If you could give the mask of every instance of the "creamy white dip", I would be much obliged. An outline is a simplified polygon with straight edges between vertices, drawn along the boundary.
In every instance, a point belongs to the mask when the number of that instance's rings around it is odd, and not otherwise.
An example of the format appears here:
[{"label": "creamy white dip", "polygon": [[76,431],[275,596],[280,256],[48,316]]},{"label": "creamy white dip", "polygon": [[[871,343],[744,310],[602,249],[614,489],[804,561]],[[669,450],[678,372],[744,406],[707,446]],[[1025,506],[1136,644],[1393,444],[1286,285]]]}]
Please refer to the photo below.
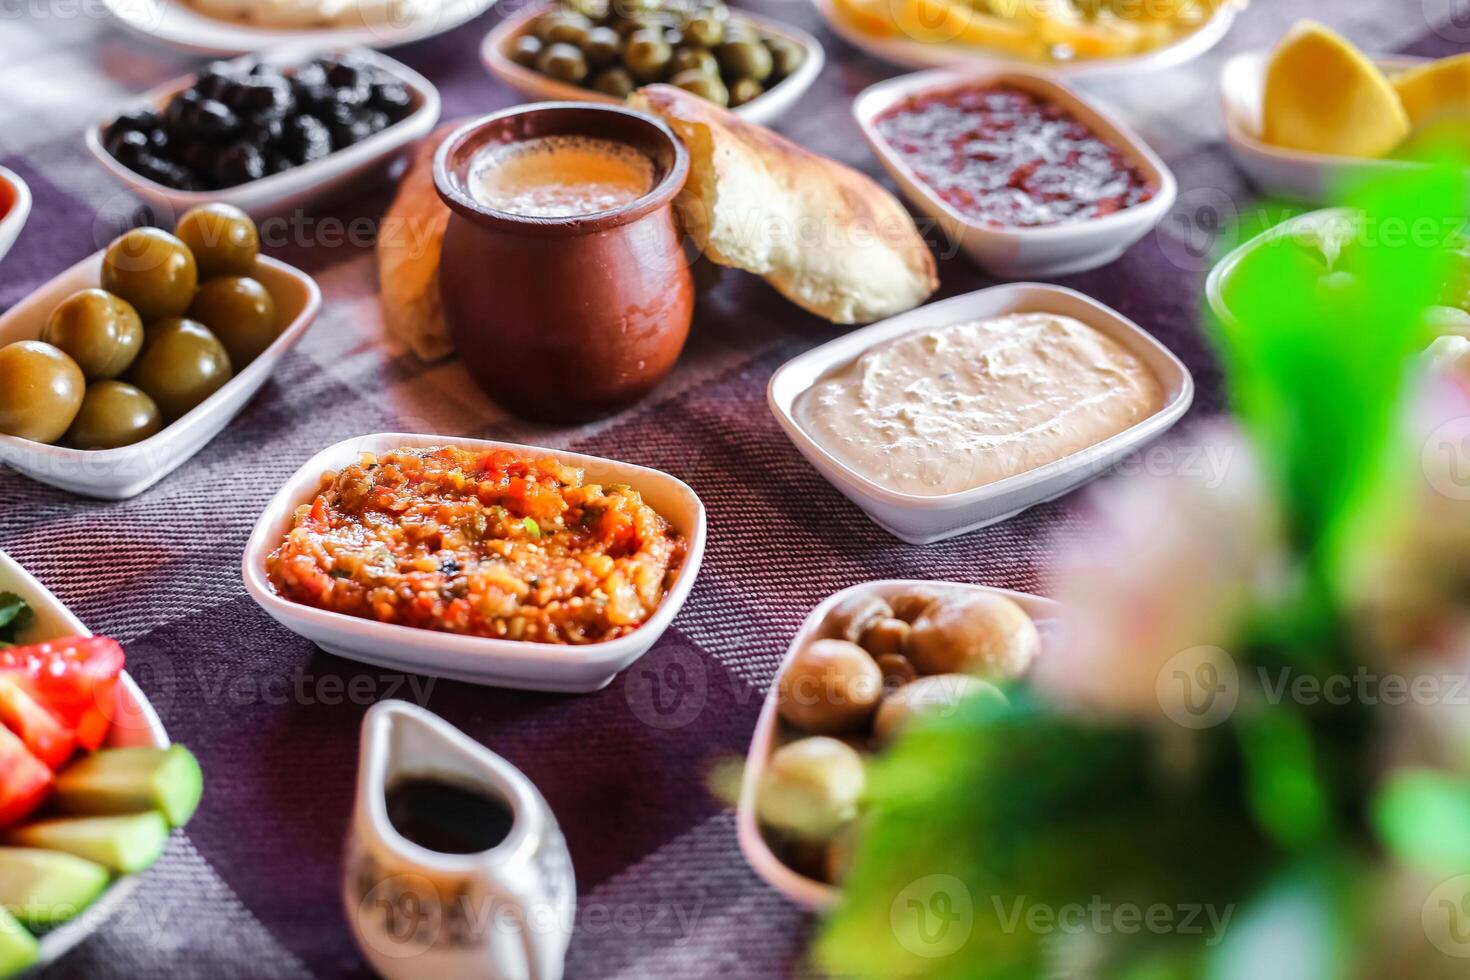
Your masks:
[{"label": "creamy white dip", "polygon": [[908,334],[874,347],[849,366],[823,379],[795,399],[794,418],[820,445],[854,471],[885,488],[914,495],[937,496],[973,489],[1054,462],[1124,431],[1162,409],[1164,392],[1150,368],[1120,344],[1079,320],[1051,314],[1018,314]]}]

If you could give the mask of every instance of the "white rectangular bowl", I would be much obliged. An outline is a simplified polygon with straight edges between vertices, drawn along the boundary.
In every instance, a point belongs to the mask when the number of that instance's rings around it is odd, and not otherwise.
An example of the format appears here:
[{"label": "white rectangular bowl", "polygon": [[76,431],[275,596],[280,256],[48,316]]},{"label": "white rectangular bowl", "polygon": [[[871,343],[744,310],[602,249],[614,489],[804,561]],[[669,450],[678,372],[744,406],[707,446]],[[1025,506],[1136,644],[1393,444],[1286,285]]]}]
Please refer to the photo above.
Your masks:
[{"label": "white rectangular bowl", "polygon": [[[1179,420],[1193,401],[1194,383],[1189,371],[1171,351],[1136,324],[1110,308],[1074,290],[1042,284],[1020,283],[988,288],[925,306],[853,332],[794,358],[776,371],[768,387],[768,406],[795,446],[834,487],[860,507],[874,522],[910,544],[929,544],[992,524],[1067,493],[1108,470],[1128,454],[1161,435]],[[1020,313],[1048,313],[1072,317],[1102,332],[1140,358],[1156,374],[1165,396],[1162,410],[1117,435],[1051,463],[981,487],[941,496],[921,496],[890,490],[855,472],[827,451],[798,424],[792,411],[797,397],[826,376],[851,364],[871,347],[911,332]]]},{"label": "white rectangular bowl", "polygon": [[[772,850],[760,828],[756,812],[756,797],[761,777],[778,741],[779,722],[777,699],[779,679],[799,651],[815,638],[833,607],[853,595],[875,593],[886,600],[917,587],[999,595],[1012,599],[1040,626],[1060,618],[1060,606],[1054,600],[1009,590],[969,584],[918,580],[879,580],[850,587],[824,599],[808,616],[795,635],[767,695],[752,738],[744,768],[737,817],[737,836],[743,855],[755,873],[792,902],[811,911],[822,911],[835,904],[841,893],[839,888],[803,875],[782,862]],[[1041,630],[1045,645],[1047,631]]]},{"label": "white rectangular bowl", "polygon": [[[90,631],[60,601],[10,557],[0,550],[0,592],[14,592],[27,602],[35,615],[35,620],[18,639],[22,643],[33,643],[70,636],[91,636]],[[41,937],[41,966],[53,963],[102,925],[125,904],[138,885],[139,874],[118,878],[102,896],[77,917]],[[153,708],[131,677],[124,673],[119,689],[119,716],[129,719],[128,725],[115,725],[109,733],[107,748],[141,747],[167,748],[170,743],[167,733]]]},{"label": "white rectangular bowl", "polygon": [[[509,17],[487,34],[481,46],[481,60],[491,74],[527,98],[538,101],[577,101],[622,104],[621,100],[594,90],[556,80],[521,65],[510,58],[513,43],[529,29],[530,23],[545,7],[534,6],[522,13]],[[752,123],[768,125],[796,104],[811,86],[822,70],[825,59],[824,49],[817,39],[801,29],[741,10],[734,13],[735,17],[751,24],[765,33],[796,42],[806,51],[806,59],[797,71],[757,98],[731,111]]]},{"label": "white rectangular bowl", "polygon": [[[118,449],[89,451],[39,443],[0,433],[0,460],[31,478],[77,494],[104,499],[125,499],[139,494],[183,464],[215,437],[245,406],[314,321],[321,304],[321,291],[310,276],[284,263],[261,256],[254,275],[271,294],[284,327],[274,342],[242,371],[192,411],[144,441]],[[0,346],[16,341],[38,339],[53,308],[76,291],[99,286],[103,252],[98,251],[51,280],[0,317]]]},{"label": "white rectangular bowl", "polygon": [[0,259],[4,258],[14,244],[26,222],[32,206],[32,198],[28,185],[19,175],[4,167],[0,167],[0,180],[10,185],[14,193],[14,202],[11,208],[0,220]]},{"label": "white rectangular bowl", "polygon": [[[897,77],[868,87],[854,100],[852,112],[874,154],[913,205],[937,222],[977,265],[999,278],[1013,279],[1058,276],[1090,270],[1110,263],[1157,226],[1172,206],[1177,194],[1177,181],[1168,167],[1136,132],[1119,120],[1101,110],[1056,78],[1037,71],[1011,68],[959,70],[943,69]],[[891,107],[915,95],[986,85],[1009,85],[1061,106],[1117,150],[1159,188],[1151,200],[1102,217],[1049,226],[997,228],[966,216],[939,197],[877,131],[877,118]]]},{"label": "white rectangular bowl", "polygon": [[[678,479],[657,470],[586,455],[519,444],[421,434],[376,433],[343,441],[317,454],[286,482],[257,522],[243,557],[242,574],[248,594],[277,622],[333,654],[378,666],[495,687],[582,694],[602,688],[650,649],[675,618],[689,594],[702,560],[706,534],[705,508],[693,490]],[[404,447],[452,446],[469,449],[506,449],[535,457],[548,456],[584,469],[591,482],[623,482],[633,487],[689,542],[685,561],[668,593],[651,618],[632,633],[610,641],[583,645],[559,645],[454,634],[369,620],[293,602],[279,595],[268,579],[265,560],[283,542],[298,507],[311,501],[319,490],[323,474],[355,463],[363,452],[381,453]]]},{"label": "white rectangular bowl", "polygon": [[[1422,168],[1422,164],[1403,160],[1369,159],[1320,154],[1273,146],[1262,141],[1265,74],[1272,52],[1261,50],[1241,53],[1230,59],[1221,70],[1219,87],[1228,143],[1240,167],[1262,194],[1314,204],[1340,203],[1343,186],[1384,173]],[[1408,57],[1375,57],[1373,61],[1389,75],[1424,64],[1427,59]]]},{"label": "white rectangular bowl", "polygon": [[336,48],[311,51],[288,48],[235,59],[231,64],[246,65],[259,61],[279,67],[294,67],[321,56],[349,53],[401,80],[408,88],[415,107],[409,116],[358,143],[312,162],[230,188],[206,191],[181,191],[158,183],[130,169],[107,152],[103,144],[103,127],[127,111],[150,107],[163,111],[173,96],[195,84],[196,74],[175,79],[114,109],[105,119],[86,129],[85,144],[101,165],[130,190],[151,204],[177,216],[199,204],[215,201],[230,202],[255,217],[277,214],[302,205],[314,199],[339,194],[388,171],[401,154],[406,153],[410,146],[431,132],[439,118],[441,107],[439,92],[426,78],[399,62],[366,48]]}]

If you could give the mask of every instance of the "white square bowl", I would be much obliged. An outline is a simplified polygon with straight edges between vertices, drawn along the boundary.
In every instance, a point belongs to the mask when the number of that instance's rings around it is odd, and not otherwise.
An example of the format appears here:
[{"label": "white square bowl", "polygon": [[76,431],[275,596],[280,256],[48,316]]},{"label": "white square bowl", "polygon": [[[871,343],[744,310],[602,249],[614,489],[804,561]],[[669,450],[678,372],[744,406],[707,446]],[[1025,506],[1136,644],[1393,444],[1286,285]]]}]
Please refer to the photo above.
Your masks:
[{"label": "white square bowl", "polygon": [[32,197],[28,185],[19,175],[4,167],[0,167],[0,180],[10,185],[13,192],[14,201],[9,211],[0,217],[0,259],[4,258],[14,244],[27,220],[32,206]]},{"label": "white square bowl", "polygon": [[[688,485],[661,471],[593,456],[512,443],[419,434],[378,433],[345,440],[318,453],[287,481],[260,517],[247,544],[241,571],[248,594],[277,622],[333,654],[382,667],[489,686],[566,693],[585,693],[600,689],[649,650],[673,621],[689,594],[702,561],[706,535],[706,516],[702,502]],[[629,634],[610,641],[581,645],[562,645],[471,636],[378,622],[294,602],[279,595],[268,579],[265,560],[283,542],[298,507],[315,499],[323,474],[355,463],[362,453],[448,445],[473,450],[504,449],[536,457],[548,456],[584,469],[590,481],[628,483],[688,541],[686,558],[665,598],[647,622]]]},{"label": "white square bowl", "polygon": [[1044,655],[1048,636],[1047,624],[1060,619],[1060,604],[1053,600],[1025,593],[971,584],[917,580],[878,580],[853,586],[831,595],[814,608],[795,634],[765,700],[749,748],[743,774],[737,814],[737,836],[742,853],[755,873],[795,904],[812,911],[823,911],[836,903],[841,893],[838,887],[807,877],[784,863],[775,855],[761,830],[755,807],[760,780],[772,753],[777,749],[780,726],[777,704],[779,679],[798,652],[817,636],[833,608],[851,596],[875,594],[887,601],[907,591],[922,589],[1000,595],[1014,600],[1041,628]]},{"label": "white square bowl", "polygon": [[[1187,368],[1171,351],[1132,321],[1099,302],[1070,289],[1035,283],[1019,283],[992,287],[931,304],[853,332],[794,358],[776,371],[768,387],[768,407],[795,446],[830,483],[866,513],[877,524],[909,544],[930,544],[1004,520],[1029,508],[1065,494],[1108,470],[1131,452],[1164,433],[1181,418],[1192,402],[1195,384]],[[1117,435],[1051,463],[970,490],[938,496],[921,496],[888,489],[861,475],[831,454],[796,422],[793,409],[797,396],[830,374],[847,367],[871,347],[909,333],[1020,313],[1047,313],[1072,317],[1100,331],[1140,358],[1157,375],[1165,401],[1160,411]]]},{"label": "white square bowl", "polygon": [[[15,561],[0,550],[0,592],[12,592],[25,600],[35,615],[35,620],[18,639],[25,644],[72,636],[90,636],[91,632],[61,602]],[[116,879],[104,894],[77,917],[46,933],[40,940],[41,966],[53,963],[97,929],[124,906],[139,884],[140,875],[128,875]],[[127,719],[127,724],[115,724],[109,733],[106,748],[144,747],[167,748],[171,741],[150,702],[130,676],[124,673],[118,691],[119,704],[118,717]]]},{"label": "white square bowl", "polygon": [[[938,70],[897,77],[868,87],[853,101],[853,114],[874,154],[913,205],[937,222],[974,262],[996,277],[1012,279],[1061,276],[1108,265],[1158,225],[1171,208],[1177,194],[1177,181],[1167,166],[1130,127],[1101,110],[1053,76],[1030,70],[998,68],[989,70]],[[915,95],[990,85],[1014,86],[1064,108],[1105,142],[1115,148],[1159,189],[1150,200],[1105,216],[1048,226],[999,228],[963,215],[928,186],[878,131],[876,119],[888,109]]]},{"label": "white square bowl", "polygon": [[401,63],[366,48],[343,48],[309,51],[288,48],[259,55],[244,55],[229,64],[248,65],[259,62],[283,68],[295,67],[321,56],[350,54],[404,82],[414,103],[409,116],[360,142],[315,161],[236,186],[215,191],[184,191],[164,186],[130,169],[106,151],[103,142],[104,127],[126,111],[151,107],[162,111],[174,95],[194,85],[196,74],[175,79],[116,108],[106,119],[87,128],[84,141],[95,158],[119,181],[145,201],[176,216],[197,205],[214,201],[230,202],[255,217],[279,214],[318,198],[339,194],[390,169],[399,156],[417,141],[430,133],[440,117],[441,106],[439,92],[426,78]]},{"label": "white square bowl", "polygon": [[[1227,140],[1236,160],[1258,190],[1264,194],[1312,204],[1328,204],[1340,201],[1343,185],[1389,172],[1421,168],[1422,164],[1403,160],[1359,158],[1313,153],[1270,145],[1262,141],[1265,78],[1272,51],[1258,50],[1235,55],[1222,68],[1219,81],[1221,105],[1225,120]],[[1374,57],[1375,64],[1390,75],[1424,64],[1428,59],[1408,57]]]},{"label": "white square bowl", "polygon": [[[534,6],[522,13],[509,17],[487,34],[481,46],[481,58],[488,72],[524,96],[537,101],[588,101],[621,104],[621,100],[594,90],[556,80],[517,63],[509,56],[515,41],[528,31],[531,21],[544,10],[544,6]],[[740,10],[732,13],[735,18],[749,23],[764,33],[793,41],[802,46],[806,53],[805,61],[797,71],[757,98],[732,111],[751,123],[768,125],[793,106],[807,91],[821,72],[825,59],[824,49],[815,37],[796,27]]]},{"label": "white square bowl", "polygon": [[[254,275],[272,295],[283,329],[269,347],[220,389],[186,415],[163,428],[159,433],[134,445],[108,450],[89,451],[39,443],[0,433],[0,460],[31,478],[77,494],[104,499],[125,499],[139,494],[179,467],[213,439],[245,406],[314,321],[321,304],[321,291],[310,276],[284,263],[263,256],[258,259]],[[103,251],[98,251],[51,280],[0,317],[0,346],[16,341],[38,339],[53,308],[76,291],[99,286]]]}]

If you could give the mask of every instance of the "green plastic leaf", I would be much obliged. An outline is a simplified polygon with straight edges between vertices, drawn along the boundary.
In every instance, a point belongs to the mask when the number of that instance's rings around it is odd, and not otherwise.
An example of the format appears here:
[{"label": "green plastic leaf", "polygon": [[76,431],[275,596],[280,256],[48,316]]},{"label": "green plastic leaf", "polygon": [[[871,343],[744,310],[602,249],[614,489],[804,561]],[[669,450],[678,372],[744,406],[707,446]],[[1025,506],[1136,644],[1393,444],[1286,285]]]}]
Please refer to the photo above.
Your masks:
[{"label": "green plastic leaf", "polygon": [[1286,708],[1272,707],[1254,712],[1239,722],[1239,735],[1246,768],[1245,778],[1249,802],[1258,822],[1284,847],[1298,849],[1315,845],[1331,832],[1333,823],[1327,787],[1318,767],[1317,750],[1306,722]]},{"label": "green plastic leaf", "polygon": [[1470,782],[1451,774],[1426,770],[1409,770],[1393,774],[1377,795],[1371,813],[1374,830],[1385,848],[1402,861],[1415,865],[1435,874],[1457,874],[1470,871]]}]

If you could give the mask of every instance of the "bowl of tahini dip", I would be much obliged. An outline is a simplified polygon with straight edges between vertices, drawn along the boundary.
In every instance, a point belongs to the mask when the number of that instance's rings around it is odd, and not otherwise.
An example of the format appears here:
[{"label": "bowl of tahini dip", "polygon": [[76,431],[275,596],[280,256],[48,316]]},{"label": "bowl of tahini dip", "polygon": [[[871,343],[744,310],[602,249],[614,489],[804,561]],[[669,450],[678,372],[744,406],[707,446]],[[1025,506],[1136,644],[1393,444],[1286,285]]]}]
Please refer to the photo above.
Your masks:
[{"label": "bowl of tahini dip", "polygon": [[839,490],[884,528],[911,544],[931,543],[993,523],[1077,488],[1176,423],[1193,401],[1193,381],[1187,369],[1168,349],[1123,315],[1073,290],[1037,284],[1014,284],[983,290],[927,306],[855,332],[793,359],[774,374],[767,394],[771,409],[797,448]]}]

